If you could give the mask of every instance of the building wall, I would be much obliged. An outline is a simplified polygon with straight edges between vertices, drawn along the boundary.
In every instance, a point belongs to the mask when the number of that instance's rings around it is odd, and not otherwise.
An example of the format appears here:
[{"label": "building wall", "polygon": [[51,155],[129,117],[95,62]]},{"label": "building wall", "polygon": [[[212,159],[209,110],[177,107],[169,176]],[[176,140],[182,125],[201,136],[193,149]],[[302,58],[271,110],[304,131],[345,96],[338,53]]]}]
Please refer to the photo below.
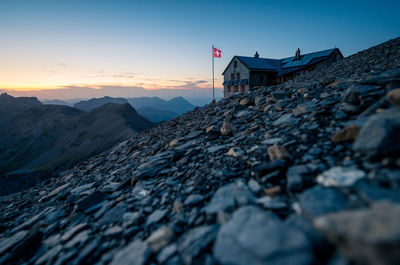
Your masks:
[{"label": "building wall", "polygon": [[254,86],[268,85],[273,85],[271,84],[275,83],[277,74],[276,72],[258,71],[252,71],[250,74],[250,78],[249,83],[250,89],[256,87]]},{"label": "building wall", "polygon": [[[224,74],[224,81],[231,80],[231,74],[234,74],[234,78],[233,81],[237,79],[237,73],[240,73],[240,79],[249,79],[250,75],[249,74],[249,69],[239,60],[235,58],[228,66]],[[228,97],[236,93],[241,93],[240,86],[239,84],[238,87],[238,92],[234,92],[234,85],[231,86],[231,91],[229,92],[227,91],[228,87],[227,85],[224,85],[224,97]],[[249,90],[249,86],[248,84],[244,86],[245,91],[243,92],[248,92]],[[234,66],[234,61],[237,61],[237,66],[235,69]]]}]

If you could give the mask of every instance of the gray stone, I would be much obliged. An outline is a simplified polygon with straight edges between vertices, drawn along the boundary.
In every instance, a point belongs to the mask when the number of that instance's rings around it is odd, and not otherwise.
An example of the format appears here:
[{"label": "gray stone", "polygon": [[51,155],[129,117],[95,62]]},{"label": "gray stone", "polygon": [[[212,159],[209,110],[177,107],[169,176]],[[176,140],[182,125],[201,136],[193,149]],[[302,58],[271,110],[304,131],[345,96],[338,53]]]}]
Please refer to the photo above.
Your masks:
[{"label": "gray stone", "polygon": [[142,265],[146,264],[147,260],[148,260],[151,253],[151,251],[147,243],[143,242],[139,240],[135,240],[115,254],[110,264],[113,265],[123,265],[127,264],[134,265]]},{"label": "gray stone", "polygon": [[229,211],[235,207],[244,205],[254,203],[255,199],[252,193],[247,187],[247,186],[242,183],[238,182],[239,183],[234,183],[228,184],[218,189],[214,195],[211,200],[204,209],[206,213],[211,214],[216,213],[220,211]]},{"label": "gray stone", "polygon": [[118,226],[114,226],[107,228],[105,232],[104,231],[104,236],[116,236],[120,235],[123,231],[122,227],[117,225]]},{"label": "gray stone", "polygon": [[338,190],[334,188],[323,188],[319,186],[314,187],[306,190],[300,195],[300,205],[303,214],[307,216],[314,217],[332,212],[338,211],[342,210],[347,207],[348,203],[344,194]]},{"label": "gray stone", "polygon": [[119,204],[105,212],[105,214],[99,219],[98,223],[104,225],[112,224],[115,223],[119,223],[123,221],[123,216],[126,211],[127,207],[124,203],[121,203]]},{"label": "gray stone", "polygon": [[165,263],[169,258],[177,252],[177,246],[176,244],[173,244],[169,245],[160,251],[160,252],[157,256],[157,261],[161,264]]},{"label": "gray stone", "polygon": [[142,217],[142,215],[138,212],[127,212],[123,214],[123,221],[124,227],[128,227],[134,224],[135,224],[139,223]]},{"label": "gray stone", "polygon": [[61,236],[61,241],[64,242],[65,242],[71,239],[73,236],[87,227],[87,225],[86,223],[82,223],[75,226],[74,226],[64,233],[62,237]]},{"label": "gray stone", "polygon": [[386,155],[393,152],[400,150],[400,110],[396,109],[391,109],[372,116],[368,120],[365,124],[361,129],[353,145],[353,150],[360,152],[365,153],[371,156]]},{"label": "gray stone", "polygon": [[204,196],[197,194],[193,194],[189,195],[186,199],[184,203],[184,205],[188,206],[192,206],[196,205],[200,203],[204,200]]},{"label": "gray stone", "polygon": [[288,203],[283,200],[282,199],[268,196],[265,196],[257,199],[257,203],[261,205],[265,208],[271,210],[279,210],[288,209]]},{"label": "gray stone", "polygon": [[67,248],[78,247],[82,245],[88,240],[90,232],[89,230],[84,230],[77,234],[71,239],[64,244],[65,248]]},{"label": "gray stone", "polygon": [[215,153],[222,150],[226,149],[226,146],[224,145],[215,145],[210,147],[206,150],[210,153]]},{"label": "gray stone", "polygon": [[178,245],[178,249],[185,264],[192,264],[192,263],[214,240],[216,233],[215,226],[201,226],[192,229],[185,233],[181,238]]},{"label": "gray stone", "polygon": [[366,173],[359,169],[352,167],[342,167],[336,166],[338,167],[333,167],[325,171],[317,176],[317,182],[326,187],[332,186],[335,187],[346,187],[354,185],[357,181],[366,177]]},{"label": "gray stone", "polygon": [[0,255],[2,255],[4,254],[10,249],[26,237],[28,233],[27,231],[19,231],[19,232],[8,238],[6,238],[1,241],[0,242]]},{"label": "gray stone", "polygon": [[310,169],[307,166],[303,165],[296,165],[298,166],[293,166],[288,169],[287,174],[287,190],[293,192],[297,192],[302,191],[303,187],[304,189],[303,177],[309,173],[310,173]]},{"label": "gray stone", "polygon": [[41,256],[37,259],[35,263],[36,265],[45,264],[52,264],[52,262],[57,255],[61,252],[62,248],[61,244],[56,246],[47,251]]},{"label": "gray stone", "polygon": [[375,204],[370,208],[343,211],[322,216],[314,220],[315,227],[342,250],[347,256],[357,264],[400,264],[400,252],[398,251],[400,247],[400,228],[399,224],[400,216],[400,204],[396,204],[388,202],[380,202]]},{"label": "gray stone", "polygon": [[260,185],[257,181],[252,178],[251,178],[248,183],[248,185],[252,192],[256,193],[260,191],[261,190],[261,186]]},{"label": "gray stone", "polygon": [[146,224],[148,226],[158,222],[165,217],[168,211],[166,210],[155,210],[154,212],[147,217]]},{"label": "gray stone", "polygon": [[370,203],[383,200],[388,200],[394,202],[399,202],[400,204],[400,194],[399,190],[395,190],[383,187],[362,181],[359,181],[355,186],[355,188],[358,193],[362,198]]},{"label": "gray stone", "polygon": [[273,122],[273,126],[279,126],[285,124],[293,124],[297,123],[297,119],[290,113],[288,113],[283,115],[275,121]]},{"label": "gray stone", "polygon": [[163,169],[170,165],[170,160],[173,154],[167,155],[161,153],[156,156],[155,156],[149,161],[143,164],[138,167],[138,170],[134,177],[136,181],[143,179],[147,179],[147,178],[155,176],[157,174]]},{"label": "gray stone", "polygon": [[312,245],[304,233],[299,230],[286,225],[280,221],[278,217],[270,212],[267,212],[253,206],[245,206],[236,211],[231,220],[219,230],[217,238],[213,248],[213,252],[214,256],[220,264],[241,265],[282,264],[312,264],[313,260]]},{"label": "gray stone", "polygon": [[269,138],[264,140],[263,139],[262,144],[271,145],[279,144],[283,143],[283,139],[281,138]]},{"label": "gray stone", "polygon": [[170,227],[166,226],[162,226],[153,232],[146,240],[146,241],[150,246],[153,252],[157,253],[158,251],[170,243],[170,241],[175,237],[174,232]]},{"label": "gray stone", "polygon": [[284,99],[286,99],[289,95],[289,93],[284,91],[279,91],[275,92],[272,92],[271,95],[274,100],[278,101]]},{"label": "gray stone", "polygon": [[77,201],[76,204],[80,210],[85,211],[91,208],[107,199],[107,195],[100,191],[96,191],[94,192],[88,196]]},{"label": "gray stone", "polygon": [[71,195],[72,194],[81,195],[85,195],[87,191],[93,188],[95,184],[93,181],[92,183],[90,183],[82,185],[70,190]]}]

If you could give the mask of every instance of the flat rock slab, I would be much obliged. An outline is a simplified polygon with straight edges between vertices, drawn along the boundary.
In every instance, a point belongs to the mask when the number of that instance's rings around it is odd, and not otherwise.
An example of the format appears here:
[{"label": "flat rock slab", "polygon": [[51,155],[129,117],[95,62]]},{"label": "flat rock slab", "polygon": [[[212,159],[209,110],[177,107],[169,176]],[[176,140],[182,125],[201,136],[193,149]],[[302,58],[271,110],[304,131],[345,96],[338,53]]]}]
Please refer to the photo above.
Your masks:
[{"label": "flat rock slab", "polygon": [[131,243],[116,253],[113,259],[110,264],[113,265],[123,265],[127,264],[134,265],[144,265],[147,261],[151,253],[151,250],[147,243],[145,243],[139,240],[136,240]]},{"label": "flat rock slab", "polygon": [[337,189],[333,188],[323,188],[319,186],[314,187],[306,190],[300,195],[300,206],[303,214],[310,217],[314,217],[325,214],[345,209],[348,203],[346,198],[344,194]]},{"label": "flat rock slab", "polygon": [[190,230],[182,236],[180,240],[178,245],[178,249],[185,264],[193,264],[193,262],[202,252],[204,250],[214,241],[216,234],[216,230],[214,226],[201,226]]},{"label": "flat rock slab", "polygon": [[237,206],[240,206],[256,202],[253,194],[245,184],[241,183],[231,183],[219,188],[210,201],[204,209],[205,213],[212,214],[222,211],[227,211],[232,209]]},{"label": "flat rock slab", "polygon": [[356,168],[350,168],[342,167],[336,166],[338,167],[333,167],[317,176],[317,182],[324,186],[329,187],[329,186],[338,187],[346,187],[354,185],[357,181],[366,177],[368,175],[363,171]]},{"label": "flat rock slab", "polygon": [[359,264],[400,264],[400,228],[399,224],[400,216],[400,204],[385,202],[374,203],[371,208],[343,211],[322,216],[314,220],[314,226],[336,245],[352,260]]},{"label": "flat rock slab", "polygon": [[232,219],[219,230],[217,238],[213,248],[213,252],[215,257],[220,264],[241,265],[251,265],[270,264],[274,265],[281,264],[312,264],[313,260],[312,245],[306,235],[299,230],[286,225],[273,213],[265,211],[253,206],[244,206],[235,212]]}]

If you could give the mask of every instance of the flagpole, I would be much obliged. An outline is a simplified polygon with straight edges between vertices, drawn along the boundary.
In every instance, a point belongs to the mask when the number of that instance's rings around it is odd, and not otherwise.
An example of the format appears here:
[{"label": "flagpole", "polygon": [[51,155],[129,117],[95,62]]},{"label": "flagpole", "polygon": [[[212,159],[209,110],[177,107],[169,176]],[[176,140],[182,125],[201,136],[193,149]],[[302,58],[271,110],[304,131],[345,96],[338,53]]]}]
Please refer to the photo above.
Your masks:
[{"label": "flagpole", "polygon": [[213,87],[213,103],[214,101],[214,96],[215,98],[214,93],[214,45],[212,45],[212,71]]}]

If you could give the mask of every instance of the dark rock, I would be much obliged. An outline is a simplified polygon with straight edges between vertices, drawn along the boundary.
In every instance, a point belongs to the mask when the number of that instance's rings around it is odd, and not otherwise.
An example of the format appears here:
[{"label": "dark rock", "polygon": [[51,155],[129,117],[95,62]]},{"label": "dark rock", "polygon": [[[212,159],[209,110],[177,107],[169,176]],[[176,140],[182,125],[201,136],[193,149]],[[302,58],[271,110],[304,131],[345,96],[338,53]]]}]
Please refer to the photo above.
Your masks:
[{"label": "dark rock", "polygon": [[271,95],[274,100],[278,101],[284,99],[286,99],[289,95],[289,93],[287,92],[272,92]]},{"label": "dark rock", "polygon": [[135,240],[119,251],[115,254],[110,264],[113,265],[122,265],[126,264],[139,265],[145,265],[150,256],[151,252],[151,251],[148,245],[145,243],[139,240]]},{"label": "dark rock", "polygon": [[98,221],[98,223],[102,225],[106,225],[115,223],[119,223],[123,221],[123,216],[126,211],[127,208],[125,204],[121,203],[120,203],[106,212]]},{"label": "dark rock", "polygon": [[82,223],[75,226],[74,226],[64,233],[61,238],[60,238],[62,242],[65,242],[71,239],[73,236],[87,227],[87,225],[86,223]]},{"label": "dark rock", "polygon": [[400,110],[388,110],[375,115],[371,116],[362,128],[353,145],[353,149],[356,151],[365,153],[371,156],[386,155],[399,150],[400,148]]},{"label": "dark rock", "polygon": [[39,246],[41,242],[43,234],[39,229],[39,225],[36,225],[28,231],[21,231],[16,234],[10,238],[3,240],[0,244],[0,264],[13,264],[16,260],[27,259],[31,253],[35,251]]},{"label": "dark rock", "polygon": [[280,126],[286,124],[296,124],[298,122],[297,118],[294,117],[293,114],[289,113],[283,115],[275,121],[273,122],[273,126]]},{"label": "dark rock", "polygon": [[204,209],[205,212],[209,214],[214,214],[220,211],[227,211],[231,210],[236,207],[248,204],[254,203],[255,199],[251,191],[244,184],[239,182],[240,183],[234,183],[228,184],[218,189],[214,195],[211,200]]},{"label": "dark rock", "polygon": [[184,205],[189,206],[193,206],[198,204],[204,200],[204,196],[197,194],[192,194],[190,195],[186,198],[186,199],[184,203]]},{"label": "dark rock", "polygon": [[162,226],[153,232],[146,240],[153,252],[157,253],[158,251],[170,243],[174,237],[174,232],[170,227],[166,226]]},{"label": "dark rock", "polygon": [[304,183],[303,179],[305,175],[309,174],[312,171],[305,165],[299,165],[297,166],[293,166],[288,169],[287,174],[287,184],[286,186],[288,191],[293,192],[297,192],[301,191],[304,187]]},{"label": "dark rock", "polygon": [[362,198],[366,200],[370,203],[382,200],[388,200],[394,202],[399,202],[400,204],[400,193],[398,190],[394,190],[378,186],[371,183],[365,182],[363,181],[356,184],[355,188]]},{"label": "dark rock", "polygon": [[245,206],[235,212],[231,221],[230,221],[219,230],[217,238],[213,248],[213,252],[215,257],[220,264],[257,265],[260,264],[309,264],[313,263],[313,259],[312,244],[305,234],[299,230],[282,223],[276,215],[253,206]]},{"label": "dark rock", "polygon": [[177,246],[176,244],[173,244],[169,245],[160,251],[160,252],[157,256],[157,261],[161,264],[165,263],[169,258],[177,252]]},{"label": "dark rock", "polygon": [[107,195],[100,191],[96,191],[94,192],[88,196],[77,201],[76,204],[80,210],[85,211],[93,207],[107,199]]},{"label": "dark rock", "polygon": [[157,223],[166,216],[168,211],[166,210],[155,210],[154,212],[147,217],[146,224],[148,226],[153,225],[151,224]]},{"label": "dark rock", "polygon": [[199,226],[201,227],[194,228],[185,233],[181,238],[178,245],[178,249],[181,254],[182,259],[185,264],[192,264],[195,260],[199,260],[202,253],[204,251],[209,247],[214,240],[216,234],[216,230],[214,226]]},{"label": "dark rock", "polygon": [[387,202],[373,204],[371,208],[354,210],[343,211],[322,216],[317,218],[314,222],[315,227],[320,231],[335,244],[352,260],[358,264],[396,264],[400,263],[400,254],[398,250],[400,246],[400,229],[398,222],[400,219],[400,205]]},{"label": "dark rock", "polygon": [[314,217],[332,212],[343,210],[348,204],[347,200],[344,194],[338,190],[334,188],[324,188],[317,186],[306,190],[300,195],[300,205],[302,212],[307,216]]}]

